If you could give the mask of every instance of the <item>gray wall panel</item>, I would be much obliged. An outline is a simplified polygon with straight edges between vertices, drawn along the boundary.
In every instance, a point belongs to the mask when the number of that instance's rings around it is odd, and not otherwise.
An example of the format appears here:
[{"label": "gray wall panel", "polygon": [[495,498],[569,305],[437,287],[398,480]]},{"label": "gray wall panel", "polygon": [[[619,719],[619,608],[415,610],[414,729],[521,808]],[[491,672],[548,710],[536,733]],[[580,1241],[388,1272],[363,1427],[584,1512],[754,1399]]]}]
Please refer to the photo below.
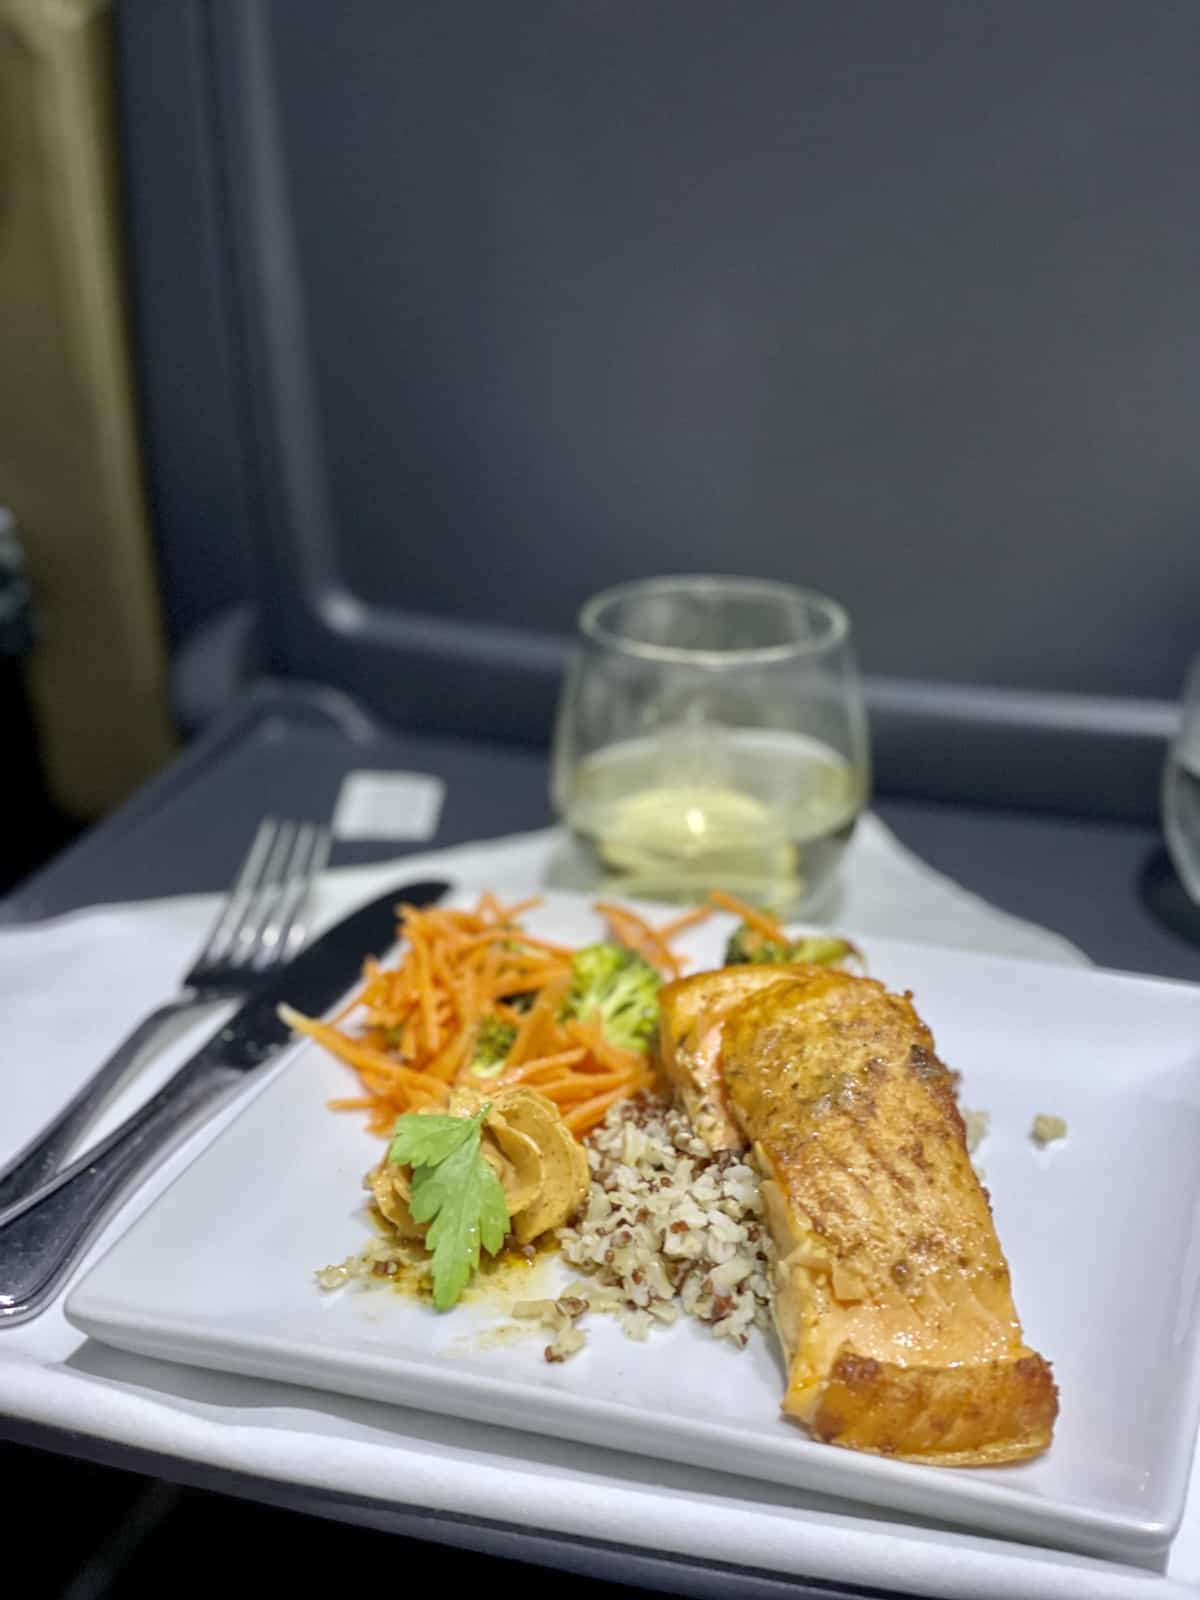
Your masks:
[{"label": "gray wall panel", "polygon": [[[530,0],[398,5],[389,0],[125,0],[119,9],[134,275],[159,534],[188,618],[245,591],[259,603],[267,662],[279,673],[338,685],[395,723],[435,731],[542,742],[575,606],[595,587],[646,572],[704,567],[790,577],[828,588],[852,607],[867,670],[902,687],[875,700],[881,771],[899,791],[1149,816],[1168,710],[1153,706],[1131,737],[1119,707],[1175,696],[1186,658],[1199,643],[1200,218],[1194,192],[1200,142],[1200,7],[1190,0]],[[1061,759],[1037,697],[1087,695],[1052,708],[1093,745],[1087,760]]]},{"label": "gray wall panel", "polygon": [[252,525],[248,497],[239,350],[230,325],[230,294],[223,181],[213,122],[213,81],[204,8],[193,0],[122,0],[116,9],[121,150],[127,241],[144,453],[168,624],[173,643],[186,638],[211,615],[250,596],[252,589]]},{"label": "gray wall panel", "polygon": [[1200,7],[1151,0],[994,3],[679,0],[414,6],[293,0],[263,8],[286,200],[328,496],[333,569],[365,605],[566,631],[576,604],[599,585],[659,569],[744,570],[814,582],[854,609],[867,668],[889,674],[1122,694],[1172,694],[1200,633],[1200,309],[1200,225],[1194,196],[1200,128]]}]

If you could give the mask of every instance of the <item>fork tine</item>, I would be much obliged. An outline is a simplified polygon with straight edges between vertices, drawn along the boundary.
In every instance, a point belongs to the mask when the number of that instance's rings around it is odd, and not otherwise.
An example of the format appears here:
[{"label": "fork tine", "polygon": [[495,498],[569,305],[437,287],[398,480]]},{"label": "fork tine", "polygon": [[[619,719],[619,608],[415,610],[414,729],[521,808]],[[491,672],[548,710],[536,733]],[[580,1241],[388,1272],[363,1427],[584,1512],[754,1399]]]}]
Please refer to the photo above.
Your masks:
[{"label": "fork tine", "polygon": [[216,917],[193,965],[193,971],[220,963],[231,948],[276,839],[278,824],[274,817],[268,815],[261,822],[231,886],[220,906]]},{"label": "fork tine", "polygon": [[286,956],[288,932],[305,897],[314,874],[321,829],[315,824],[305,823],[298,830],[280,889],[259,931],[257,946],[252,955],[252,963],[256,970],[265,970],[277,964]]},{"label": "fork tine", "polygon": [[297,822],[286,820],[280,823],[273,846],[255,891],[251,897],[227,960],[230,966],[241,968],[253,964],[287,885],[291,863],[300,830]]},{"label": "fork tine", "polygon": [[307,933],[308,921],[304,914],[307,900],[313,884],[326,866],[331,846],[331,830],[327,825],[317,825],[313,830],[311,850],[304,875],[297,880],[292,901],[281,921],[278,944],[276,948],[276,960],[288,960],[301,946]]}]

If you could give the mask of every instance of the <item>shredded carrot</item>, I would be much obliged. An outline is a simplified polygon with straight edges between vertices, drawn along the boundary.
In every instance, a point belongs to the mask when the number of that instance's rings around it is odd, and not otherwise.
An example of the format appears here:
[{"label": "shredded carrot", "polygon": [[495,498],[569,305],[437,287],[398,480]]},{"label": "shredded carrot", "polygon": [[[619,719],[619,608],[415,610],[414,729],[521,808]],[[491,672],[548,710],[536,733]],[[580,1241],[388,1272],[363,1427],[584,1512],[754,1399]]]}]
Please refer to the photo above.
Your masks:
[{"label": "shredded carrot", "polygon": [[529,946],[549,953],[555,956],[569,958],[574,952],[568,947],[531,935],[522,930],[519,937],[519,941],[522,946]]},{"label": "shredded carrot", "polygon": [[332,1016],[331,1021],[337,1023],[342,1021],[356,1010],[361,1002],[361,995],[356,991]]},{"label": "shredded carrot", "polygon": [[679,976],[679,962],[660,935],[636,913],[629,909],[604,902],[597,902],[596,909],[604,915],[616,940],[639,953],[664,976],[672,978]]},{"label": "shredded carrot", "polygon": [[434,996],[429,968],[428,952],[422,931],[419,936],[419,926],[414,919],[408,933],[416,972],[416,980],[426,1049],[431,1052],[437,1048],[436,1019],[434,1012]]},{"label": "shredded carrot", "polygon": [[565,1023],[565,1032],[570,1039],[585,1046],[597,1062],[610,1071],[624,1072],[628,1076],[634,1076],[644,1065],[645,1059],[640,1053],[622,1049],[609,1043],[605,1037],[598,1019],[577,1020]]},{"label": "shredded carrot", "polygon": [[285,1007],[286,1019],[297,1031],[307,1034],[335,1054],[357,1067],[401,1084],[409,1084],[419,1090],[428,1090],[429,1081],[402,1063],[395,1061],[366,1043],[348,1037],[331,1025],[305,1018]]},{"label": "shredded carrot", "polygon": [[456,1079],[468,1060],[477,1031],[477,1025],[467,1022],[445,1048],[424,1069],[428,1076],[443,1082],[450,1082]]},{"label": "shredded carrot", "polygon": [[628,1096],[628,1089],[617,1088],[599,1095],[572,1108],[563,1118],[564,1124],[578,1139],[598,1125],[612,1105],[619,1100]]},{"label": "shredded carrot", "polygon": [[619,1072],[586,1075],[578,1074],[562,1074],[538,1079],[536,1086],[539,1092],[560,1103],[583,1100],[600,1093],[615,1088],[627,1088],[630,1081],[628,1074]]},{"label": "shredded carrot", "polygon": [[[597,1016],[583,1020],[564,1017],[564,1005],[572,980],[572,948],[526,931],[517,919],[541,903],[538,896],[505,905],[492,893],[483,894],[472,909],[399,906],[401,951],[392,965],[364,962],[362,987],[329,1021],[308,1019],[284,1008],[285,1019],[354,1070],[363,1092],[330,1100],[331,1108],[366,1112],[370,1131],[387,1135],[401,1113],[444,1106],[455,1086],[468,1085],[481,1091],[526,1084],[559,1105],[566,1125],[580,1139],[601,1121],[611,1105],[653,1086],[655,1067],[648,1055],[611,1045]],[[613,938],[642,954],[665,977],[677,976],[682,966],[669,941],[711,915],[710,907],[696,907],[657,929],[627,907],[602,902],[596,908],[607,920]],[[482,1030],[493,1022],[516,1030],[500,1071],[478,1071],[471,1065]]]},{"label": "shredded carrot", "polygon": [[723,890],[716,889],[709,892],[709,900],[715,905],[734,914],[768,939],[773,940],[782,940],[786,938],[786,931],[782,923],[768,914],[752,906]]},{"label": "shredded carrot", "polygon": [[682,914],[656,930],[659,940],[670,941],[682,933],[709,920],[713,913],[712,905],[699,905]]},{"label": "shredded carrot", "polygon": [[585,1045],[526,1060],[518,1065],[507,1068],[498,1078],[498,1085],[507,1087],[547,1072],[553,1073],[564,1068],[575,1067],[587,1058],[588,1051]]},{"label": "shredded carrot", "polygon": [[533,895],[506,908],[506,919],[512,921],[529,911],[541,905],[544,899],[543,895]]},{"label": "shredded carrot", "polygon": [[558,1015],[570,984],[569,972],[544,985],[519,1029],[506,1059],[513,1067],[522,1064],[541,1048],[541,1041],[548,1031],[556,1031]]}]

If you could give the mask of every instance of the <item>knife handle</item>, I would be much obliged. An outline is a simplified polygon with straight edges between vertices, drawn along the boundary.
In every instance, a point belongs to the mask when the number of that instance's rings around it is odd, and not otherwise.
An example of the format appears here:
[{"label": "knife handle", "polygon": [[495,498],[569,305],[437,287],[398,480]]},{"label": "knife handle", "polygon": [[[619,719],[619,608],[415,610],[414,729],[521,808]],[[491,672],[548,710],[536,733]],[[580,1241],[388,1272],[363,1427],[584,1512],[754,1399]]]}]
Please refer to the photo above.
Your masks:
[{"label": "knife handle", "polygon": [[21,1324],[44,1310],[81,1252],[103,1222],[127,1185],[153,1162],[202,1109],[209,1107],[234,1083],[245,1080],[239,1071],[201,1061],[188,1064],[139,1110],[93,1150],[86,1153],[38,1190],[0,1213],[0,1328]]}]

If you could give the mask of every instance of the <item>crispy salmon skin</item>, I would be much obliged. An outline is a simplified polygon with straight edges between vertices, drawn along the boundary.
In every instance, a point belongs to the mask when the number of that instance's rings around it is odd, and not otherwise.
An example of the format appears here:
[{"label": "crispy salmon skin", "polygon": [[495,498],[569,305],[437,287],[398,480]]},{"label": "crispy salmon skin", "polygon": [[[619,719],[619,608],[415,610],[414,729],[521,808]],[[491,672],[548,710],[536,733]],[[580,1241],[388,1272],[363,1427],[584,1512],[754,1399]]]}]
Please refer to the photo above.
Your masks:
[{"label": "crispy salmon skin", "polygon": [[729,972],[703,973],[662,990],[664,1063],[686,1102],[707,1113],[698,1130],[718,1148],[752,1145],[763,1179],[764,1205],[776,1252],[774,1316],[790,1369],[782,1408],[823,1440],[860,1450],[946,1466],[996,1464],[1030,1457],[1048,1448],[1057,1411],[1057,1394],[1048,1363],[1025,1345],[987,1195],[971,1165],[951,1075],[935,1054],[933,1039],[907,997],[890,993],[879,982],[820,967],[758,968],[759,980],[731,987]]}]

